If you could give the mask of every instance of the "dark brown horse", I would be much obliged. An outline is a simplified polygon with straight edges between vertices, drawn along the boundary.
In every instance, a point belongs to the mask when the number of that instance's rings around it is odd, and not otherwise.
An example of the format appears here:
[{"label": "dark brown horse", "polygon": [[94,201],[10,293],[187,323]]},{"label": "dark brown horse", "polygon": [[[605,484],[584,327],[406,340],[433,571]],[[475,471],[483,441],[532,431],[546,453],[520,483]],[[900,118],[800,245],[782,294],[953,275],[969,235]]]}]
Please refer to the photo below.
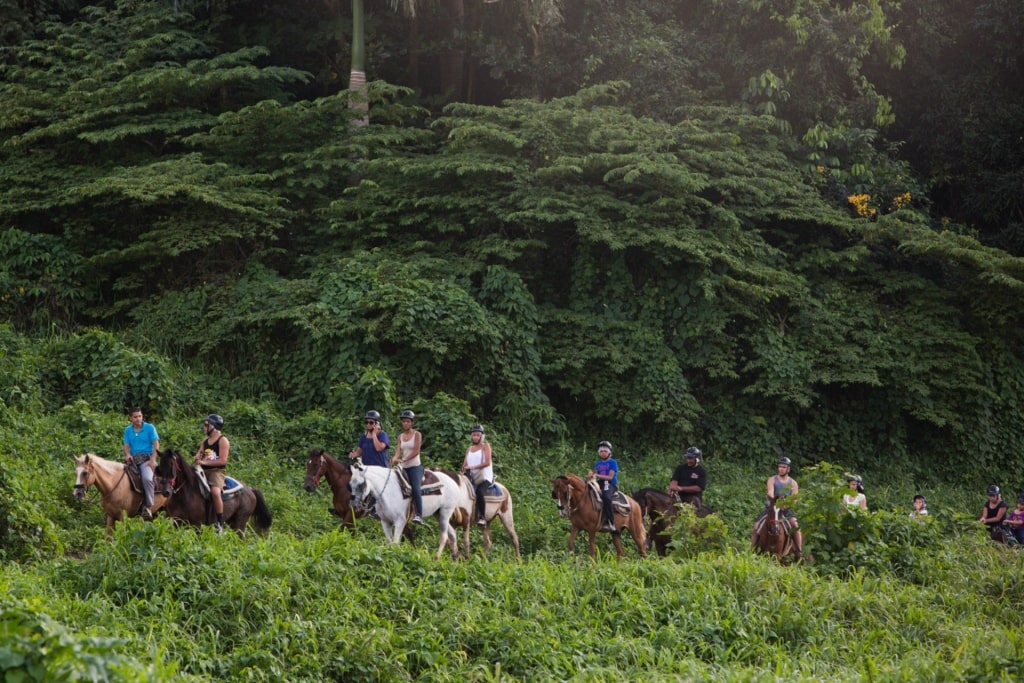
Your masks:
[{"label": "dark brown horse", "polygon": [[312,493],[316,491],[321,480],[325,478],[332,492],[332,507],[328,508],[330,514],[338,516],[342,521],[343,526],[350,529],[354,528],[355,518],[364,516],[365,512],[361,510],[357,511],[351,507],[351,491],[349,485],[352,475],[352,470],[349,464],[338,460],[321,448],[310,448],[306,464],[306,472],[304,487],[307,492]]},{"label": "dark brown horse", "polygon": [[[552,479],[552,496],[557,502],[560,516],[570,519],[571,527],[568,547],[571,554],[574,550],[575,540],[579,530],[586,530],[589,536],[589,552],[592,557],[596,555],[595,537],[598,531],[603,531],[603,518],[600,499],[596,503],[587,483],[580,477],[571,473]],[[628,529],[642,558],[646,556],[646,541],[641,510],[636,501],[626,495],[630,513],[624,514],[615,509],[613,516],[615,529],[611,532],[619,559],[624,556],[624,548],[620,536],[622,527]]]},{"label": "dark brown horse", "polygon": [[702,518],[714,513],[713,509],[699,502],[701,498],[694,496],[691,500],[678,503],[672,495],[653,488],[644,488],[633,492],[631,496],[639,505],[643,516],[648,520],[648,535],[647,542],[648,550],[653,543],[659,556],[664,557],[667,553],[668,545],[672,540],[670,532],[673,522],[679,511],[678,504],[692,504],[695,508],[697,517]]},{"label": "dark brown horse", "polygon": [[794,531],[785,517],[785,506],[777,507],[775,499],[769,498],[765,512],[758,518],[754,528],[752,548],[756,551],[765,554],[769,554],[781,560],[787,556],[797,556],[797,546],[793,535]]},{"label": "dark brown horse", "polygon": [[[168,497],[164,505],[165,512],[172,519],[189,523],[196,527],[213,524],[215,516],[209,491],[203,489],[199,476],[193,467],[175,450],[159,451],[159,462],[156,472]],[[271,525],[272,515],[261,492],[257,489],[247,486],[224,501],[224,523],[243,535],[250,518],[255,516],[254,525],[259,534],[265,533]]]}]

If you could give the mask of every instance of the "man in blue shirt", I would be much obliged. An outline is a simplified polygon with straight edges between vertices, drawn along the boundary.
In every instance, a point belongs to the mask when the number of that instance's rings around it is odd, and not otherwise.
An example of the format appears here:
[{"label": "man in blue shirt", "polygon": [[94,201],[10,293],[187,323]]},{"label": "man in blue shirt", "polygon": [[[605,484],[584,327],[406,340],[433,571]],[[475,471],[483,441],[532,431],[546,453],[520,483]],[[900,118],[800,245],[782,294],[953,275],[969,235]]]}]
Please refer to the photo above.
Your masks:
[{"label": "man in blue shirt", "polygon": [[612,445],[607,441],[603,441],[598,444],[599,461],[595,463],[594,470],[588,475],[597,479],[600,487],[603,505],[603,517],[605,521],[605,529],[613,531],[615,527],[613,514],[612,501],[614,494],[617,490],[617,479],[618,467],[617,463],[612,457]]},{"label": "man in blue shirt", "polygon": [[125,429],[123,439],[123,446],[126,462],[134,462],[139,469],[144,488],[144,501],[141,513],[144,519],[151,520],[153,516],[152,508],[154,504],[154,472],[157,465],[157,454],[159,447],[159,436],[154,425],[144,421],[142,409],[138,407],[132,407],[129,413],[131,423]]}]

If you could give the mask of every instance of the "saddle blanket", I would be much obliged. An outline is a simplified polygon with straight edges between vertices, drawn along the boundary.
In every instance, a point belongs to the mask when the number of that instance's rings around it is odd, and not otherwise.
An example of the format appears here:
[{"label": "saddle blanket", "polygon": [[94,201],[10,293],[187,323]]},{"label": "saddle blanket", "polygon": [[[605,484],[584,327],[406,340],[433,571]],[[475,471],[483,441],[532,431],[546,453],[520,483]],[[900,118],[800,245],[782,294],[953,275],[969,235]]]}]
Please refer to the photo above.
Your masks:
[{"label": "saddle blanket", "polygon": [[[613,494],[612,501],[613,512],[620,515],[629,516],[631,511],[628,498],[622,491],[617,491]],[[590,481],[588,484],[593,504],[598,510],[602,509],[603,503],[600,486],[596,481]]]},{"label": "saddle blanket", "polygon": [[[440,495],[441,482],[435,472],[425,469],[423,479],[421,483],[421,495],[425,496],[430,495]],[[395,466],[392,470],[397,472],[403,495],[403,498],[411,498],[412,491],[404,468]]]},{"label": "saddle blanket", "polygon": [[[503,500],[504,496],[502,489],[496,483],[492,483],[490,487],[487,488],[484,497],[485,501],[491,501],[498,502]],[[470,492],[470,498],[475,501],[476,495],[476,487],[471,483],[469,488]]]},{"label": "saddle blanket", "polygon": [[[225,476],[225,484],[221,492],[221,496],[222,500],[227,501],[247,487],[242,482],[229,476]],[[203,497],[208,499],[210,495],[210,489],[203,468],[196,464],[193,468],[199,480]]]}]

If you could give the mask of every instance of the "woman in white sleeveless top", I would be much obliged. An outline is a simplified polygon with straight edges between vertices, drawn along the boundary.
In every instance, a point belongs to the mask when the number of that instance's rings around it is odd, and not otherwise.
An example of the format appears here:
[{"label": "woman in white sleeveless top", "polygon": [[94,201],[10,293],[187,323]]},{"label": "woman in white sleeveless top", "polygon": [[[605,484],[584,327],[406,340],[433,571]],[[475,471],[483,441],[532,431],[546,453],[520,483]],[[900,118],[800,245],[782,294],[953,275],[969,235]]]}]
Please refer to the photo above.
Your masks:
[{"label": "woman in white sleeveless top", "polygon": [[414,509],[413,523],[422,524],[422,485],[424,470],[420,459],[422,439],[421,433],[413,428],[415,417],[414,411],[406,410],[401,413],[401,421],[403,430],[398,436],[398,446],[392,460],[392,465],[402,465],[410,485]]},{"label": "woman in white sleeveless top", "polygon": [[494,481],[491,446],[486,441],[484,430],[482,426],[478,424],[471,427],[471,444],[466,452],[462,468],[462,472],[467,474],[476,487],[477,524],[485,526],[485,494],[492,485]]}]

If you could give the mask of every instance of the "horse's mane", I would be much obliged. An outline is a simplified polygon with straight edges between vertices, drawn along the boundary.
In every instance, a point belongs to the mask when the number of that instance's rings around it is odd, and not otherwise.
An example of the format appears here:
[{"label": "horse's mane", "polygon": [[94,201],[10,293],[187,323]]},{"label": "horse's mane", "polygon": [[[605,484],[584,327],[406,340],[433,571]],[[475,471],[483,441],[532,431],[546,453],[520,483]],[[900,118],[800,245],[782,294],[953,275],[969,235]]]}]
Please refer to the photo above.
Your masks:
[{"label": "horse's mane", "polygon": [[448,470],[434,470],[435,472],[439,472],[444,474],[453,480],[457,484],[461,485],[462,481],[459,474]]},{"label": "horse's mane", "polygon": [[572,486],[577,487],[585,488],[586,484],[583,478],[573,473],[567,473],[561,476],[569,481]]},{"label": "horse's mane", "polygon": [[79,466],[83,466],[87,458],[96,464],[107,473],[114,474],[124,466],[124,463],[105,459],[91,452],[86,453],[76,457],[76,461]]}]

